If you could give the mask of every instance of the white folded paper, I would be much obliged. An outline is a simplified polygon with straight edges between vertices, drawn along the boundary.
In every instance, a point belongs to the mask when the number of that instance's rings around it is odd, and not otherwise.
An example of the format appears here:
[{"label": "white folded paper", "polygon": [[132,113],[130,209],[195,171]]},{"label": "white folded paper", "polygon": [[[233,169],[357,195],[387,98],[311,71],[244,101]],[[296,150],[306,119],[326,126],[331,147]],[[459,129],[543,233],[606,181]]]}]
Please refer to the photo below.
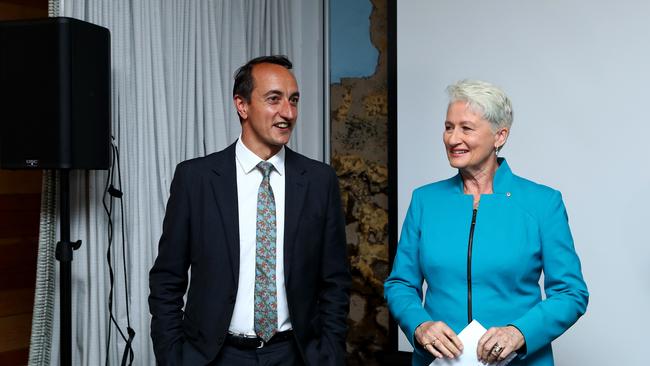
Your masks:
[{"label": "white folded paper", "polygon": [[[458,335],[464,347],[462,354],[458,357],[451,359],[444,358],[442,359],[435,359],[429,366],[486,366],[477,359],[477,348],[479,340],[487,330],[478,321],[474,320],[465,327]],[[491,366],[505,366],[516,357],[516,353],[514,352],[501,362],[488,364]]]}]

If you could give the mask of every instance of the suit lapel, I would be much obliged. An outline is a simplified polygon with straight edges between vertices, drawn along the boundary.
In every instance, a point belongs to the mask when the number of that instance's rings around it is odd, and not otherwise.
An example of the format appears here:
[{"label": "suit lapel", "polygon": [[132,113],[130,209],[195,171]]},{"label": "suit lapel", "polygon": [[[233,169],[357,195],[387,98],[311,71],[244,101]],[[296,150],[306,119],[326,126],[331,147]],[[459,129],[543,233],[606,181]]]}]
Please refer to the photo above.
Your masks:
[{"label": "suit lapel", "polygon": [[285,222],[284,255],[284,261],[285,281],[289,282],[292,260],[292,255],[294,251],[299,221],[301,214],[309,182],[306,176],[306,170],[300,163],[297,154],[285,147],[286,151],[286,159],[285,168],[286,172],[285,185]]},{"label": "suit lapel", "polygon": [[226,243],[233,273],[233,278],[236,284],[238,282],[240,258],[239,243],[238,207],[237,190],[237,181],[235,155],[235,144],[232,144],[221,153],[218,156],[212,169],[211,184],[216,206],[221,219],[227,243]]}]

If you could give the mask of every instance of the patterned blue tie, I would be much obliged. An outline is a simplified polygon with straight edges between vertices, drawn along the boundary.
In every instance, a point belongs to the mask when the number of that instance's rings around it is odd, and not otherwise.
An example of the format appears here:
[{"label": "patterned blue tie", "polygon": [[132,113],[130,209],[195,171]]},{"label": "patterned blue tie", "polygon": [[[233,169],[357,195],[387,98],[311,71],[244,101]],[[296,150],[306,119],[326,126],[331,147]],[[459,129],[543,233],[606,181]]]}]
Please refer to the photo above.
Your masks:
[{"label": "patterned blue tie", "polygon": [[260,162],[257,166],[264,176],[258,191],[256,229],[256,268],[254,306],[254,321],[256,334],[266,342],[273,336],[277,329],[276,271],[276,213],[274,197],[269,178],[273,165],[267,162]]}]

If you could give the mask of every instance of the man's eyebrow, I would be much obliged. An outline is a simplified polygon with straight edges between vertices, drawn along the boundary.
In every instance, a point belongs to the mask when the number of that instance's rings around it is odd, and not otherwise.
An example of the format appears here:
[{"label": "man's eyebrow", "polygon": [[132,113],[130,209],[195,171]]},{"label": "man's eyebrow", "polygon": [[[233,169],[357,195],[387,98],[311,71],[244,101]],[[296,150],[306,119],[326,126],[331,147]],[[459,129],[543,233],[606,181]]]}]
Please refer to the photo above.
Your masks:
[{"label": "man's eyebrow", "polygon": [[[263,96],[278,95],[283,95],[283,92],[280,90],[272,89],[263,94]],[[299,97],[301,93],[297,92],[293,92],[289,97],[290,98]]]},{"label": "man's eyebrow", "polygon": [[282,91],[278,90],[272,89],[263,94],[265,96],[274,95],[274,94],[278,95],[282,95],[283,94]]}]

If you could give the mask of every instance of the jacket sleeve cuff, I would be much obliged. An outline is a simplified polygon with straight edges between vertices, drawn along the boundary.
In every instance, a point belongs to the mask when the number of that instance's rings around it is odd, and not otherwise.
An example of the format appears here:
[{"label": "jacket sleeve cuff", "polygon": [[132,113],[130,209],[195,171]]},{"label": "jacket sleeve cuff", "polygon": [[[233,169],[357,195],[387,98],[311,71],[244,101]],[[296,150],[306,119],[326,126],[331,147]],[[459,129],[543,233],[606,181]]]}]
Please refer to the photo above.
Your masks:
[{"label": "jacket sleeve cuff", "polygon": [[535,330],[534,321],[528,318],[532,315],[527,314],[508,325],[513,326],[519,330],[522,334],[524,338],[524,345],[521,349],[516,351],[520,359],[526,359],[527,355],[531,354],[540,349],[545,345],[541,337],[536,337],[535,334],[540,334]]}]

